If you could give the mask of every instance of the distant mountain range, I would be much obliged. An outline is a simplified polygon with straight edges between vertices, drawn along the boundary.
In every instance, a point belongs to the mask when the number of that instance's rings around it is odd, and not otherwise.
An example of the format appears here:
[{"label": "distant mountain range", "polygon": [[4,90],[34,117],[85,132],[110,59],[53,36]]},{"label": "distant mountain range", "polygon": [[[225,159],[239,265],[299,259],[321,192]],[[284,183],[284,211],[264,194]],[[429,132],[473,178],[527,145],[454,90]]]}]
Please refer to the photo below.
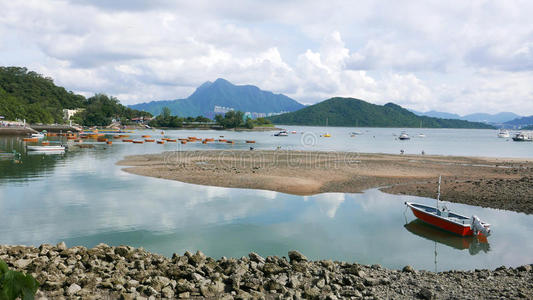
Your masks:
[{"label": "distant mountain range", "polygon": [[218,112],[222,113],[229,108],[245,112],[268,113],[293,112],[306,106],[284,95],[261,90],[258,87],[250,85],[235,85],[224,79],[220,78],[213,82],[206,82],[197,88],[194,93],[185,99],[179,99],[167,101],[155,101],[131,105],[129,106],[134,109],[147,111],[155,115],[160,114],[163,107],[169,107],[172,114],[182,117],[203,115],[212,119],[215,114],[215,106],[217,106]]},{"label": "distant mountain range", "polygon": [[423,116],[419,116],[410,111],[395,104],[389,103],[382,106],[369,103],[362,100],[351,98],[337,98],[329,99],[313,105],[304,108],[297,111],[270,117],[271,121],[276,124],[291,125],[299,125],[324,126],[327,118],[330,126],[348,126],[353,127],[357,126],[366,127],[414,127],[437,128],[495,128],[490,125],[483,123],[452,119],[446,119]]},{"label": "distant mountain range", "polygon": [[533,116],[529,116],[527,117],[523,117],[514,119],[510,121],[505,122],[505,125],[514,126],[520,127],[533,125]]},{"label": "distant mountain range", "polygon": [[455,119],[464,120],[472,122],[481,122],[491,124],[501,124],[514,119],[522,117],[521,116],[511,112],[502,112],[494,114],[482,113],[475,113],[462,116],[457,114],[436,111],[420,112],[414,110],[410,110],[414,113],[420,116],[426,116],[447,119]]}]

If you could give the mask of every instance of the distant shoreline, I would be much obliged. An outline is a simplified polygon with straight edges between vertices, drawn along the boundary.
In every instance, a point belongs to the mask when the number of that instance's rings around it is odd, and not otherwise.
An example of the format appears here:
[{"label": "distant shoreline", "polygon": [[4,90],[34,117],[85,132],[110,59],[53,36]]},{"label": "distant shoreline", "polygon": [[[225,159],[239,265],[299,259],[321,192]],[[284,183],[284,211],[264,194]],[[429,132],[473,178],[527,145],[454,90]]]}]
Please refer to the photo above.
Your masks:
[{"label": "distant shoreline", "polygon": [[196,151],[166,152],[159,154],[129,156],[116,164],[127,167],[124,171],[134,174],[167,179],[202,185],[269,190],[291,194],[304,195],[333,192],[350,193],[358,193],[371,188],[380,188],[387,193],[412,195],[435,198],[436,193],[436,182],[439,175],[443,175],[442,193],[441,200],[508,210],[533,214],[533,161],[526,159],[483,158],[469,157],[408,155],[376,154],[366,154],[342,152],[270,151],[226,151],[214,150],[212,151]]}]

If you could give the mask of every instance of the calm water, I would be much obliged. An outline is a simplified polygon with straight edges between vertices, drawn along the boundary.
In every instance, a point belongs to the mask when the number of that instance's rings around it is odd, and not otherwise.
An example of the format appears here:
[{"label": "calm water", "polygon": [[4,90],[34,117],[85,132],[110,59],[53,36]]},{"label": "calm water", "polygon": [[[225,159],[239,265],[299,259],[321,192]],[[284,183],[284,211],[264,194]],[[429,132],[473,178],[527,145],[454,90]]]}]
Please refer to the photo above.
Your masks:
[{"label": "calm water", "polygon": [[[332,150],[397,153],[402,149],[409,153],[424,151],[428,154],[533,157],[533,143],[518,143],[496,138],[496,131],[482,130],[434,130],[424,129],[408,131],[413,137],[410,141],[402,142],[395,139],[402,129],[363,129],[363,135],[350,138],[351,128],[327,128],[332,138],[319,138],[327,129],[308,127],[287,127],[302,132],[286,137],[273,137],[271,132],[167,131],[167,136],[225,137],[236,141],[236,145],[218,144],[159,145],[155,144],[134,145],[117,142],[111,146],[98,145],[93,149],[80,149],[69,151],[63,155],[22,155],[22,163],[5,160],[0,161],[0,244],[16,244],[37,245],[65,240],[69,246],[80,245],[91,247],[101,242],[113,245],[128,244],[166,255],[200,249],[212,257],[239,257],[253,251],[263,255],[286,255],[289,249],[298,249],[312,259],[335,259],[370,264],[378,263],[391,268],[400,268],[408,264],[419,268],[432,270],[492,268],[502,265],[515,266],[531,262],[533,250],[533,215],[447,203],[449,208],[468,215],[475,214],[493,225],[493,233],[486,242],[450,236],[416,221],[411,212],[405,210],[403,201],[414,201],[433,204],[434,200],[425,198],[389,195],[373,189],[361,194],[333,193],[304,197],[266,191],[201,186],[128,174],[114,164],[126,155],[158,152],[176,149],[248,149],[243,140],[254,139],[256,148],[273,149],[280,145],[284,149]],[[24,149],[20,138],[0,137],[0,152]],[[426,133],[426,138],[415,137],[420,132]],[[154,136],[159,136],[159,132],[149,131]]]}]

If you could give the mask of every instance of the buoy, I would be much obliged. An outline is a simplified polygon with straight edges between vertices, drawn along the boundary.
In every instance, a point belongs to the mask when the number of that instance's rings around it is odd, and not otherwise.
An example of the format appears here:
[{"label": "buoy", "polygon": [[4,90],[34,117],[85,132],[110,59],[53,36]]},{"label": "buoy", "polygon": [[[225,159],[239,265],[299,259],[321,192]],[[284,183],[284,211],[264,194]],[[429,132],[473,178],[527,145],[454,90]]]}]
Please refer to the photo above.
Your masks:
[{"label": "buoy", "polygon": [[145,138],[149,138],[152,136],[148,135],[143,135],[140,137]]},{"label": "buoy", "polygon": [[106,141],[106,144],[111,145],[112,143],[112,141]]},{"label": "buoy", "polygon": [[132,142],[135,144],[143,144],[144,142],[145,141],[141,141],[133,140]]},{"label": "buoy", "polygon": [[246,143],[255,143],[255,141],[251,140],[247,140]]},{"label": "buoy", "polygon": [[122,142],[133,142],[133,140],[131,139],[123,139]]},{"label": "buoy", "polygon": [[182,139],[181,144],[186,144],[188,142],[184,140],[183,141]]},{"label": "buoy", "polygon": [[145,139],[145,142],[155,142],[155,140],[153,139]]},{"label": "buoy", "polygon": [[175,139],[168,139],[165,141],[170,142],[177,142],[177,140]]},{"label": "buoy", "polygon": [[164,144],[165,142],[161,140],[162,141],[157,141],[157,144]]}]

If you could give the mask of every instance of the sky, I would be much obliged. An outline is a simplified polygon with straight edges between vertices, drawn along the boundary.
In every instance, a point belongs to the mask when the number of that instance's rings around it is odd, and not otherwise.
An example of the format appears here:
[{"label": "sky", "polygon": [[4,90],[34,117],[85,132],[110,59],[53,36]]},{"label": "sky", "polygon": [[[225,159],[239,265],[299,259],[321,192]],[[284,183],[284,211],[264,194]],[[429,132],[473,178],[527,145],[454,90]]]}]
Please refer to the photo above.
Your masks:
[{"label": "sky", "polygon": [[353,97],[377,104],[391,102],[420,111],[435,110],[463,114],[478,112],[493,113],[511,111],[521,115],[533,115],[533,1],[469,1],[459,0],[437,1],[336,1],[274,0],[270,1],[232,0],[219,1],[107,0],[28,0],[22,1],[0,0],[0,66],[22,66],[54,79],[56,84],[86,96],[101,92],[117,97],[124,104],[185,98],[204,82],[224,78],[235,84],[250,84],[275,93],[282,93],[304,104],[313,104],[335,96]]}]

